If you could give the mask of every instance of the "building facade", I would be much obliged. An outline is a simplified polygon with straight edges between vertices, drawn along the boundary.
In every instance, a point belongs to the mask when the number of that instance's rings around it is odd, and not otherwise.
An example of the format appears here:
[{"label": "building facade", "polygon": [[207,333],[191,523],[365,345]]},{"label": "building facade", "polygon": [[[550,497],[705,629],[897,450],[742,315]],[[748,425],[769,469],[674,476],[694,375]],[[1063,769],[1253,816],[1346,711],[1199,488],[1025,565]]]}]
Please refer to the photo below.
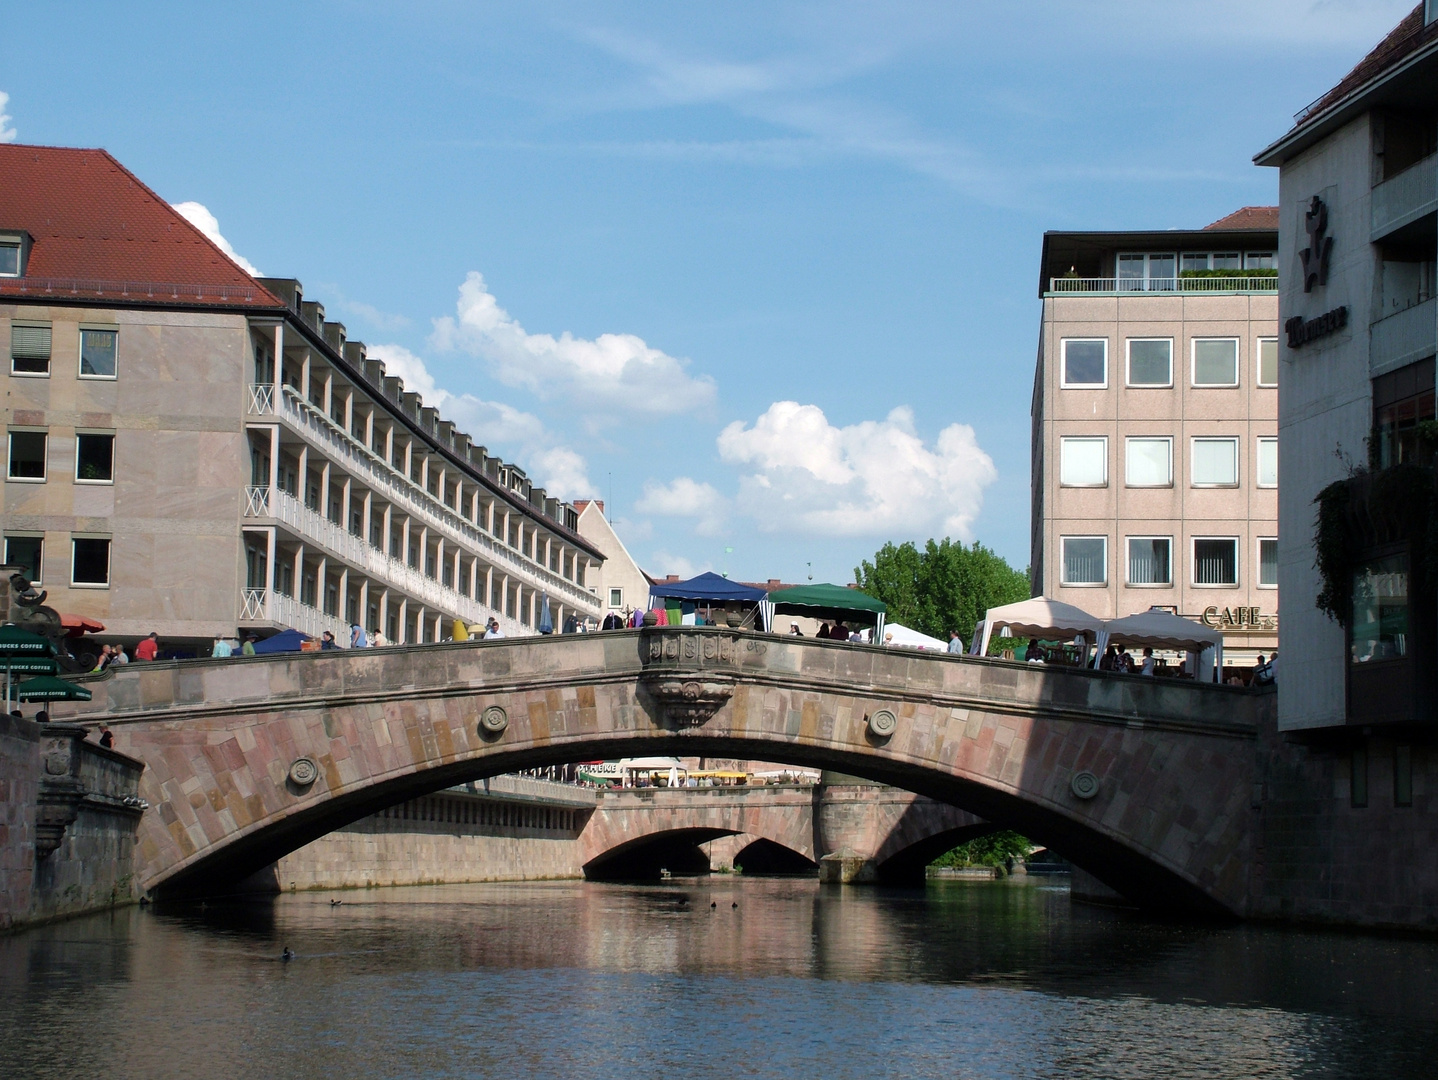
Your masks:
[{"label": "building facade", "polygon": [[603,555],[603,563],[592,563],[584,583],[598,599],[604,615],[612,613],[624,614],[629,611],[645,608],[648,602],[649,578],[633,559],[607,517],[603,500],[575,501],[578,517],[577,532]]},{"label": "building facade", "polygon": [[[1285,641],[1279,723],[1285,730],[1433,723],[1438,696],[1433,544],[1438,522],[1421,520],[1433,497],[1432,467],[1438,442],[1434,358],[1438,350],[1438,302],[1434,291],[1438,249],[1438,2],[1416,7],[1338,86],[1297,115],[1294,128],[1255,159],[1279,169],[1281,218],[1280,465],[1285,479],[1280,510],[1279,580]],[[1326,526],[1315,529],[1315,499],[1324,503]],[[1331,601],[1327,612],[1314,603],[1321,593]],[[1326,558],[1328,575],[1315,565]]]},{"label": "building facade", "polygon": [[8,465],[3,493],[4,561],[26,567],[56,609],[104,622],[108,637],[131,641],[154,630],[176,652],[200,650],[216,635],[294,627],[315,635],[329,629],[346,644],[352,622],[402,643],[448,638],[456,619],[470,625],[496,616],[509,634],[533,632],[546,596],[557,626],[567,611],[596,615],[600,606],[583,581],[602,555],[577,533],[577,512],[532,484],[520,468],[492,456],[394,378],[290,279],[253,279],[104,151],[0,145],[0,339],[10,348],[4,370]]},{"label": "building facade", "polygon": [[1148,232],[1052,232],[1045,234],[1040,286],[1043,308],[1032,405],[1031,577],[1034,594],[1063,600],[1102,618],[1121,617],[1159,606],[1224,630],[1226,663],[1244,665],[1277,646],[1277,343],[1276,209],[1252,206],[1200,230]]}]

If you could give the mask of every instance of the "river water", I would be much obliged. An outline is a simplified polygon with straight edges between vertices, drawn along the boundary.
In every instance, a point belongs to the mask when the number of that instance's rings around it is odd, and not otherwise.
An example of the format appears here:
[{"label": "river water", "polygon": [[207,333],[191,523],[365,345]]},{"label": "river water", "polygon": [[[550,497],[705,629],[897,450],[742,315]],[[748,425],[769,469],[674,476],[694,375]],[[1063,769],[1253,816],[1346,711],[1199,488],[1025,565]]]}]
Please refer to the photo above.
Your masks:
[{"label": "river water", "polygon": [[288,895],[266,903],[175,910],[129,909],[0,938],[0,1078],[253,1078],[726,1077],[1041,1077],[1045,1078],[1438,1077],[1438,942],[1423,939],[1156,921],[1135,914],[1071,905],[1064,885],[1035,880],[934,882],[918,892],[818,886],[809,880],[717,877],[645,886],[569,882],[428,887]]}]

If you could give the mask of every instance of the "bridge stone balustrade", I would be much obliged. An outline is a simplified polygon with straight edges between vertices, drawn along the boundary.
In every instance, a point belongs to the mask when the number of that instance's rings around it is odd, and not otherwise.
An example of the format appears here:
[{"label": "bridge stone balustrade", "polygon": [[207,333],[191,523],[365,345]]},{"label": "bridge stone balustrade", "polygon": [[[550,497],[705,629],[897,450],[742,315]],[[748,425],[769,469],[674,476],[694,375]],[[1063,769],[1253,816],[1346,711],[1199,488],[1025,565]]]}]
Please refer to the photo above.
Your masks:
[{"label": "bridge stone balustrade", "polygon": [[399,801],[483,776],[569,761],[660,754],[775,760],[858,775],[948,803],[1048,844],[1130,898],[1167,908],[1243,914],[1248,908],[1257,731],[1271,714],[1273,697],[1229,688],[706,628],[653,628],[639,631],[176,663],[133,664],[91,681],[93,701],[52,711],[72,721],[110,723],[119,749],[146,762],[138,863],[143,887],[160,895],[215,886],[247,875],[330,830]]}]

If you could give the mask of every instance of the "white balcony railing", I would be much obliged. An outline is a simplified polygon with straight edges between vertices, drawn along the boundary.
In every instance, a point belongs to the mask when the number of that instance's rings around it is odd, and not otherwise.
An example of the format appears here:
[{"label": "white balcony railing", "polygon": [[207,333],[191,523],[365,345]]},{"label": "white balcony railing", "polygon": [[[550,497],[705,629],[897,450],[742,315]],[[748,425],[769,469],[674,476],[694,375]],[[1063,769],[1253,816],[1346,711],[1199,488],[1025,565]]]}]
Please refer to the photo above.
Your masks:
[{"label": "white balcony railing", "polygon": [[518,554],[439,501],[332,420],[323,411],[301,397],[292,387],[263,384],[251,386],[249,410],[252,415],[274,415],[286,420],[297,433],[320,452],[338,461],[384,498],[456,544],[505,571],[533,591],[545,593],[582,612],[597,616],[601,609],[597,597],[579,585]]},{"label": "white balcony railing", "polygon": [[1278,293],[1278,280],[1276,276],[1252,277],[1190,277],[1138,279],[1114,278],[1050,277],[1049,292],[1055,294],[1079,294],[1102,295],[1106,294],[1223,293]]},{"label": "white balcony railing", "polygon": [[349,645],[350,629],[345,621],[276,591],[259,588],[244,588],[241,597],[241,621],[250,623],[267,621],[294,628],[312,637],[318,637],[327,630],[334,634],[337,644]]},{"label": "white balcony railing", "polygon": [[249,519],[270,519],[282,525],[306,541],[345,561],[371,578],[410,597],[431,611],[462,619],[469,625],[487,622],[490,617],[498,618],[506,635],[521,636],[533,632],[515,619],[494,610],[482,601],[470,597],[389,556],[302,503],[299,499],[282,490],[248,486],[244,492],[245,517]]}]

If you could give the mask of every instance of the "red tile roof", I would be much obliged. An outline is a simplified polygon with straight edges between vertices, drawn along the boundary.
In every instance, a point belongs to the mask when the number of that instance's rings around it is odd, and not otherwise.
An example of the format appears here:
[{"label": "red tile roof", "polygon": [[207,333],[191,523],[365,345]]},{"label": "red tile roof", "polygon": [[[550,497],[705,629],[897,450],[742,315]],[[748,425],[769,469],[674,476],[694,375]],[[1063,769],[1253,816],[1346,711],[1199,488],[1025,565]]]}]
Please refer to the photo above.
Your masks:
[{"label": "red tile roof", "polygon": [[1279,227],[1279,206],[1246,206],[1206,226],[1204,230],[1256,230],[1277,231]]},{"label": "red tile roof", "polygon": [[133,303],[174,305],[282,307],[283,303],[230,260],[221,250],[104,150],[0,144],[0,229],[27,230],[33,241],[24,279],[0,279],[0,295],[101,297]]},{"label": "red tile roof", "polygon": [[1424,6],[1421,2],[1373,49],[1342,79],[1329,91],[1305,109],[1299,116],[1295,128],[1302,127],[1309,119],[1314,118],[1414,52],[1438,38],[1438,22],[1424,26]]}]

